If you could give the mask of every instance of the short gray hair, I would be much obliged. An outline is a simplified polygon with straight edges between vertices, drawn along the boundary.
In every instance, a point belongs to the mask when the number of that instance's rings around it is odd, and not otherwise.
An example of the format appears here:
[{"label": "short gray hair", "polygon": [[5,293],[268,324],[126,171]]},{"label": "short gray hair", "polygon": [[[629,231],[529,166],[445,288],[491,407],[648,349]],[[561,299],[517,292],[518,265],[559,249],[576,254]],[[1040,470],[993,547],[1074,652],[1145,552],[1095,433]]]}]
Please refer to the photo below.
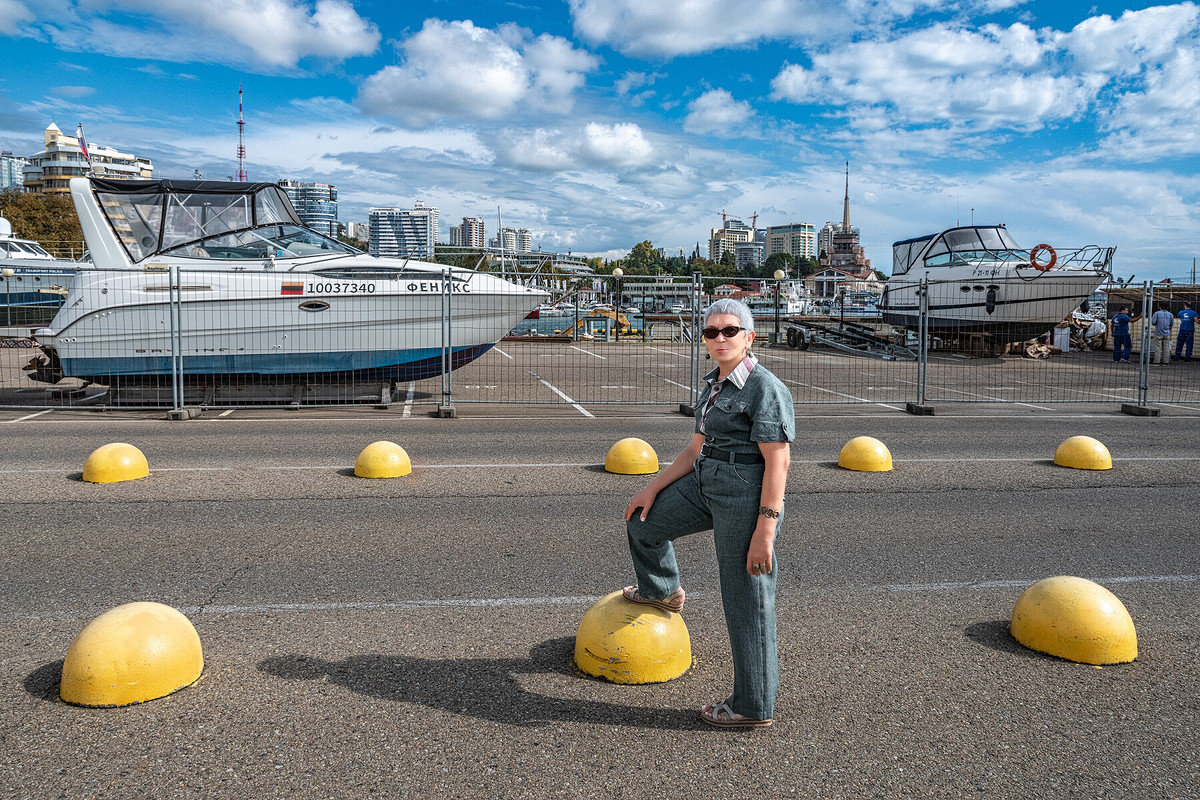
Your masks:
[{"label": "short gray hair", "polygon": [[704,311],[704,325],[707,326],[710,317],[717,314],[727,314],[737,316],[740,326],[748,331],[754,331],[754,318],[752,312],[746,304],[733,298],[722,298],[715,301]]}]

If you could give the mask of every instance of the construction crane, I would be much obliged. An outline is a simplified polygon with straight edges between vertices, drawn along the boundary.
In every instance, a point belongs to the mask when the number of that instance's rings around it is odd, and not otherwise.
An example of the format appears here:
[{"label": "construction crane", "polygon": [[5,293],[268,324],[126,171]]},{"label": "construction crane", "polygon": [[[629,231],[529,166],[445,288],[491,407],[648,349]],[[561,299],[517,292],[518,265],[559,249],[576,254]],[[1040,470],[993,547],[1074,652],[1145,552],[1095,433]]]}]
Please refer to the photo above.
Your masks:
[{"label": "construction crane", "polygon": [[[723,208],[719,213],[722,218],[722,229],[726,226],[728,219],[728,214]],[[752,221],[751,229],[756,230],[757,228],[757,219],[758,215],[756,211],[751,217]]]}]

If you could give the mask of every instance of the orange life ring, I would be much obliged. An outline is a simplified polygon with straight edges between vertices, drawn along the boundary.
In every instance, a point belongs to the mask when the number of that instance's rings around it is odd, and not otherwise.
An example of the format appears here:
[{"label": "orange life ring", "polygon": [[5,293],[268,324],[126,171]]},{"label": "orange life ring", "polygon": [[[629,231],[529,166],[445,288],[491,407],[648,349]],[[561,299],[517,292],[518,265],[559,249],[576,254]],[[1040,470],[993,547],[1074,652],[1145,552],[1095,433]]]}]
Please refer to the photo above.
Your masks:
[{"label": "orange life ring", "polygon": [[[1034,247],[1030,252],[1030,265],[1040,271],[1045,271],[1050,269],[1057,263],[1057,254],[1053,247],[1048,244],[1042,243]],[[1048,251],[1049,255],[1049,261],[1045,263],[1040,262],[1038,258],[1042,251]]]}]

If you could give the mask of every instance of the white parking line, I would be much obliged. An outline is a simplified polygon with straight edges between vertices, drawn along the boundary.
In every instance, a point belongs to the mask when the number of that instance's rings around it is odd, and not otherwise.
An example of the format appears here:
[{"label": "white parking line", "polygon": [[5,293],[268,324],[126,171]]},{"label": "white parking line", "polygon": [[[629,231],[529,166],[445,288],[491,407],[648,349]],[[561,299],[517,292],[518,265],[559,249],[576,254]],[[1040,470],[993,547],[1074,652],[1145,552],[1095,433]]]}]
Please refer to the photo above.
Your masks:
[{"label": "white parking line", "polygon": [[576,350],[580,352],[601,360],[607,360],[607,358],[603,356],[597,354],[574,345],[571,345],[570,349]]},{"label": "white parking line", "polygon": [[412,412],[415,390],[415,381],[410,381],[408,386],[405,404],[403,410],[402,417],[410,417]]},{"label": "white parking line", "polygon": [[225,411],[218,415],[219,418],[227,417],[233,413],[235,409],[229,409]]},{"label": "white parking line", "polygon": [[571,405],[582,414],[590,418],[594,418],[594,415],[589,412],[577,403],[571,398],[556,387],[551,384],[536,373],[531,371],[529,374],[556,394]]},{"label": "white parking line", "polygon": [[865,402],[874,405],[898,411],[903,411],[904,409],[894,405],[882,402],[874,401],[865,398],[815,386],[790,379],[783,379],[787,382],[805,388],[812,389],[861,402]]},{"label": "white parking line", "polygon": [[[438,608],[506,608],[545,605],[590,605],[601,599],[600,595],[576,596],[473,598],[460,598],[384,601],[307,602],[228,605],[185,606],[178,609],[183,614],[252,614],[354,611],[385,611]],[[880,584],[860,586],[805,587],[803,593],[816,593],[833,590],[840,594],[853,593],[959,592],[992,589],[1013,589],[1027,587],[1036,581],[1030,579],[963,581],[913,584]],[[1100,585],[1135,584],[1194,583],[1200,581],[1200,575],[1160,575],[1100,577],[1093,580]],[[691,597],[700,598],[703,593],[694,593]]]},{"label": "white parking line", "polygon": [[52,412],[55,409],[47,409],[18,418],[6,421],[9,423],[13,423],[20,422],[47,414]]},{"label": "white parking line", "polygon": [[493,351],[511,360],[515,360],[514,357],[498,347],[494,347]]},{"label": "white parking line", "polygon": [[691,387],[684,385],[652,372],[646,371],[646,374],[668,383],[670,385],[675,386],[690,391]]}]

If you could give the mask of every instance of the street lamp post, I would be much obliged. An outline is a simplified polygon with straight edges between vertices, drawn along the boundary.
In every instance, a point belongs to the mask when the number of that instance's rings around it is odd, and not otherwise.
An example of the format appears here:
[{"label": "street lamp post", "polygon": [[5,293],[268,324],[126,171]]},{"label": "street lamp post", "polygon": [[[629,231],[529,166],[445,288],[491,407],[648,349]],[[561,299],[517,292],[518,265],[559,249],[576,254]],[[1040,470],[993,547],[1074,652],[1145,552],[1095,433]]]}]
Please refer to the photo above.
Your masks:
[{"label": "street lamp post", "polygon": [[619,342],[620,334],[621,302],[622,302],[621,285],[621,279],[624,273],[620,267],[614,269],[612,273],[616,280],[616,297],[614,305],[615,317],[614,316],[615,334],[615,341]]},{"label": "street lamp post", "polygon": [[780,336],[780,303],[781,281],[787,276],[783,269],[777,269],[773,274],[775,279],[774,330],[773,343],[777,344],[781,341]]},{"label": "street lamp post", "polygon": [[14,269],[5,266],[0,272],[4,278],[6,290],[6,325],[11,327],[11,280],[14,274]]}]

